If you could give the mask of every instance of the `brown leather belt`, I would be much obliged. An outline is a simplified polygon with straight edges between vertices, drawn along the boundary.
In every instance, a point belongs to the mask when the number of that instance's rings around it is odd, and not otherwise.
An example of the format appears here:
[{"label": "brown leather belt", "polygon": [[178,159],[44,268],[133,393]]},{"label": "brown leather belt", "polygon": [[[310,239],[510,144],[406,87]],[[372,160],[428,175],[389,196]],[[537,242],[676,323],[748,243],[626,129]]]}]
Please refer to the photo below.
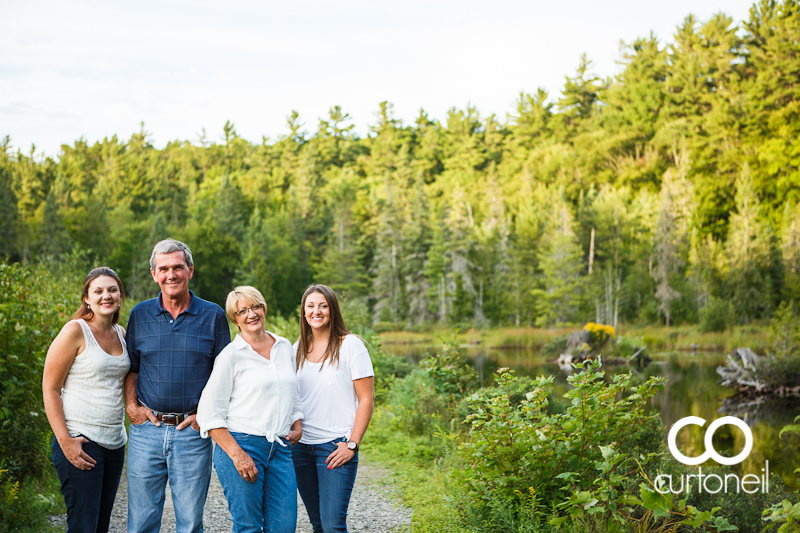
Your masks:
[{"label": "brown leather belt", "polygon": [[190,416],[196,414],[196,409],[186,413],[166,413],[154,412],[157,419],[161,422],[166,425],[174,425],[176,426],[180,424],[184,421]]}]

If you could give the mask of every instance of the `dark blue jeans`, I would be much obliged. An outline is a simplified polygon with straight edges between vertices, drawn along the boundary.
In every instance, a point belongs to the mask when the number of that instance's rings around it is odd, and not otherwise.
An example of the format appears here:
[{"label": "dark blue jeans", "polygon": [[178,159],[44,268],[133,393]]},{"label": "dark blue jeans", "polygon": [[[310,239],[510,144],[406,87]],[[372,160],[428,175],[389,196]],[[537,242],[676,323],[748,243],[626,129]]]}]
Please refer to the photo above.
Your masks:
[{"label": "dark blue jeans", "polygon": [[357,472],[358,454],[351,460],[340,467],[329,470],[324,460],[336,449],[337,443],[347,441],[343,438],[321,444],[309,445],[299,443],[293,446],[292,453],[298,489],[309,516],[314,533],[347,533],[346,519],[349,502]]},{"label": "dark blue jeans", "polygon": [[68,533],[106,533],[109,528],[111,514],[123,467],[125,447],[123,446],[115,450],[109,450],[91,441],[83,443],[83,450],[97,462],[91,470],[81,470],[71,464],[65,456],[56,439],[53,438],[52,457],[60,483],[67,510]]}]

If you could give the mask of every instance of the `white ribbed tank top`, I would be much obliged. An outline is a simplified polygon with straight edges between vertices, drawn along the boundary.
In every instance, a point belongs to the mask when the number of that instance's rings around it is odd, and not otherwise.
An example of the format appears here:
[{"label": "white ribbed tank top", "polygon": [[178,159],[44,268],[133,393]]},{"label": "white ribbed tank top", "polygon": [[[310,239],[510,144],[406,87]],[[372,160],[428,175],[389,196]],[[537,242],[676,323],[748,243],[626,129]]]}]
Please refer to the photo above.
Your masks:
[{"label": "white ribbed tank top", "polygon": [[88,324],[82,319],[76,319],[81,326],[86,347],[84,351],[77,355],[70,369],[61,392],[62,403],[67,427],[72,438],[80,435],[108,449],[117,449],[126,443],[127,437],[124,426],[123,381],[130,368],[130,361],[121,327],[115,325],[124,353],[119,356],[113,356],[104,351],[97,342]]}]

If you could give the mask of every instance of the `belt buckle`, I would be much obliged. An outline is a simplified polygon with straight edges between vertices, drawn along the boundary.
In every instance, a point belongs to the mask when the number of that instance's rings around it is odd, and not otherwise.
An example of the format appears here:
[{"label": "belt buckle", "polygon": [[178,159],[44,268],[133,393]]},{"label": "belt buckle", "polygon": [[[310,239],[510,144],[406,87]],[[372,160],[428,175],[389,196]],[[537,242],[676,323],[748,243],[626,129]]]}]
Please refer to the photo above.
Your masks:
[{"label": "belt buckle", "polygon": [[170,414],[163,414],[161,418],[161,422],[166,425],[177,426],[180,422],[179,418],[181,418],[180,415]]}]

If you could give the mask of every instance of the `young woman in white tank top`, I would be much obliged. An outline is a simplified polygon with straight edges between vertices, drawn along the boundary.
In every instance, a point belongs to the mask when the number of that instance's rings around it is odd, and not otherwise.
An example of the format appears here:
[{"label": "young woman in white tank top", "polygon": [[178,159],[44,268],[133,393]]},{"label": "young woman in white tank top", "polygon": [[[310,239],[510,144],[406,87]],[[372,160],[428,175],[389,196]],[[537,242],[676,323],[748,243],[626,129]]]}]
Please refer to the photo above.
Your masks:
[{"label": "young woman in white tank top", "polygon": [[103,533],[108,531],[111,513],[124,462],[124,446],[126,442],[122,384],[130,366],[122,327],[117,324],[124,295],[122,282],[114,271],[104,266],[90,271],[85,280],[79,309],[54,340],[47,353],[43,377],[43,399],[48,420],[54,433],[53,459],[66,503],[68,533],[84,532]]}]

